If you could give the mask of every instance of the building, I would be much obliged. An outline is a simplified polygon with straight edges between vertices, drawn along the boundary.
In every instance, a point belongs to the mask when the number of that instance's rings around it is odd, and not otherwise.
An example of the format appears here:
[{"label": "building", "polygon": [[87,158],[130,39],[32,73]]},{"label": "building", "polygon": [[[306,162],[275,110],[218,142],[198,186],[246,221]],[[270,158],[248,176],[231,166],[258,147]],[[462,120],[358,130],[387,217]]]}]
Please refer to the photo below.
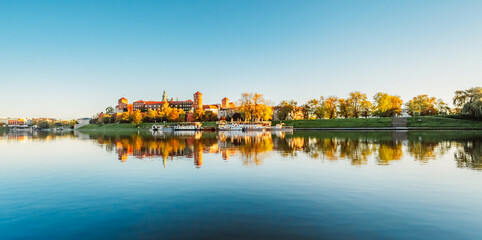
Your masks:
[{"label": "building", "polygon": [[166,91],[164,91],[162,96],[163,100],[161,101],[147,101],[139,100],[129,104],[127,99],[123,97],[118,100],[118,103],[115,109],[117,114],[118,113],[135,111],[139,110],[144,112],[150,110],[161,110],[166,100],[170,107],[184,110],[187,113],[192,112],[197,109],[201,109],[207,112],[211,112],[215,115],[219,115],[219,110],[223,108],[223,105],[227,109],[236,107],[233,103],[230,103],[228,98],[224,98],[222,105],[216,104],[203,105],[203,101],[202,94],[198,91],[192,95],[194,100],[187,99],[189,100],[180,101],[176,100],[176,101],[172,98],[168,101]]},{"label": "building", "polygon": [[202,108],[203,104],[202,106],[202,95],[199,91],[195,93],[194,94],[194,101],[192,107],[194,109],[198,109]]},{"label": "building", "polygon": [[237,111],[238,109],[235,105],[234,103],[230,102],[230,100],[226,97],[221,100],[221,104],[218,113],[217,111],[217,116],[220,120],[223,117],[227,118],[231,118]]},{"label": "building", "polygon": [[128,104],[128,100],[126,98],[122,97],[122,98],[118,100],[118,104],[115,109],[117,113],[125,112],[129,112],[133,110],[133,106],[132,104]]},{"label": "building", "polygon": [[8,119],[7,124],[7,125],[12,126],[21,126],[26,124],[26,123],[25,119]]}]

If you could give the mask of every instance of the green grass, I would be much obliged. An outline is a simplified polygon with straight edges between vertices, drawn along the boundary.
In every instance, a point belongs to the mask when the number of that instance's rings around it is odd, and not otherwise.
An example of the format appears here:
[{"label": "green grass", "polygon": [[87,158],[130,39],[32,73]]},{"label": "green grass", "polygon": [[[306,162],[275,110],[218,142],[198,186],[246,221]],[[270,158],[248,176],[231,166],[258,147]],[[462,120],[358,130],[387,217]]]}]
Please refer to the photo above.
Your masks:
[{"label": "green grass", "polygon": [[[392,118],[351,118],[347,119],[327,119],[305,120],[289,120],[281,121],[287,126],[292,126],[295,128],[350,128],[383,127],[391,127]],[[273,121],[272,126],[280,122],[278,121]]]},{"label": "green grass", "polygon": [[455,118],[439,116],[424,116],[420,117],[411,117],[407,119],[407,127],[430,127],[435,128],[433,127],[440,128],[482,128],[482,120],[466,119]]},{"label": "green grass", "polygon": [[[80,130],[91,131],[129,131],[148,130],[155,124],[162,124],[160,123],[142,123],[137,126],[130,123],[114,123],[110,124],[105,124],[101,125],[97,124],[90,124],[80,128]],[[211,127],[216,126],[216,122],[204,122],[202,123],[204,127]],[[169,122],[171,123],[167,123],[167,125],[175,125],[178,123],[174,122]]]}]

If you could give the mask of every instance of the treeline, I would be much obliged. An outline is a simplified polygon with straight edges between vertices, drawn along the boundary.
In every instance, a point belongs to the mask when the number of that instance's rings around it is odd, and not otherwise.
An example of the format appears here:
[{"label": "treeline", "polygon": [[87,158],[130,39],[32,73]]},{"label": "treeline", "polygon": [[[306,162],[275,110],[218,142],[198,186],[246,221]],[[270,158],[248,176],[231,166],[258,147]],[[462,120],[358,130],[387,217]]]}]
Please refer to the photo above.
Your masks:
[{"label": "treeline", "polygon": [[475,87],[471,89],[456,91],[453,99],[453,103],[456,107],[452,109],[442,99],[438,99],[427,95],[420,95],[416,96],[404,104],[400,96],[379,92],[373,96],[373,101],[369,101],[366,94],[358,91],[351,92],[347,98],[340,98],[333,96],[324,98],[323,96],[318,99],[312,99],[300,106],[293,100],[283,100],[277,108],[275,116],[280,120],[291,119],[354,118],[374,116],[379,117],[392,117],[402,115],[402,108],[405,107],[410,116],[445,115],[461,113],[469,117],[482,118],[482,87]]},{"label": "treeline", "polygon": [[37,126],[42,129],[48,129],[56,127],[60,127],[73,129],[75,124],[77,124],[77,120],[54,121],[40,120],[33,119],[31,125],[33,126]]}]

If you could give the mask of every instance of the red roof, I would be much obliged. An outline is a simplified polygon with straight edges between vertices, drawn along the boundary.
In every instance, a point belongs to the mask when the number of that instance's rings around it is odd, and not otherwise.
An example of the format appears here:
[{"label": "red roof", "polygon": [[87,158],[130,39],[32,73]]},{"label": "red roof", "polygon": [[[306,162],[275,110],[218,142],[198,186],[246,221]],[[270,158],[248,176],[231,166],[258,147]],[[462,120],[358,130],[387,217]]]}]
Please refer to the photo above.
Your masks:
[{"label": "red roof", "polygon": [[221,100],[230,100],[226,97]]},{"label": "red roof", "polygon": [[[190,100],[186,100],[188,101],[168,101],[169,104],[176,104],[189,103],[193,102]],[[164,101],[148,101],[144,103],[147,105],[160,104],[164,104]]]},{"label": "red roof", "polygon": [[148,101],[144,103],[150,105],[157,104],[162,104],[165,102],[161,101]]},{"label": "red roof", "polygon": [[126,98],[122,97],[120,100],[125,99],[123,100],[128,100]]},{"label": "red roof", "polygon": [[203,109],[218,109],[218,107],[214,105],[203,105]]},{"label": "red roof", "polygon": [[144,101],[142,100],[140,100],[135,102],[133,103],[144,103]]},{"label": "red roof", "polygon": [[202,95],[198,90],[194,95]]}]

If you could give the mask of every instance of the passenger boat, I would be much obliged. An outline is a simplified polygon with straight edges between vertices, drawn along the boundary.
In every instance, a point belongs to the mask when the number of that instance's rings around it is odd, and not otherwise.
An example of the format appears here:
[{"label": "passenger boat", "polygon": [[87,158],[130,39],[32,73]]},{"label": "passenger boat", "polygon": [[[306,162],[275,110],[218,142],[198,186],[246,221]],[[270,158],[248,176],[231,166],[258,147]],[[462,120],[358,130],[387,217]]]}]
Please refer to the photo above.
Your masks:
[{"label": "passenger boat", "polygon": [[186,122],[182,123],[179,123],[175,126],[173,126],[173,130],[176,131],[198,131],[202,130],[202,124],[199,122]]},{"label": "passenger boat", "polygon": [[223,131],[241,131],[243,130],[242,126],[239,125],[241,124],[235,123],[229,123],[231,124],[226,124],[218,125],[218,130]]},{"label": "passenger boat", "polygon": [[231,123],[227,123],[226,121],[218,121],[217,124],[218,130],[223,131],[263,131],[268,128],[271,124],[272,123],[268,121],[258,122],[235,122],[231,121]]}]

